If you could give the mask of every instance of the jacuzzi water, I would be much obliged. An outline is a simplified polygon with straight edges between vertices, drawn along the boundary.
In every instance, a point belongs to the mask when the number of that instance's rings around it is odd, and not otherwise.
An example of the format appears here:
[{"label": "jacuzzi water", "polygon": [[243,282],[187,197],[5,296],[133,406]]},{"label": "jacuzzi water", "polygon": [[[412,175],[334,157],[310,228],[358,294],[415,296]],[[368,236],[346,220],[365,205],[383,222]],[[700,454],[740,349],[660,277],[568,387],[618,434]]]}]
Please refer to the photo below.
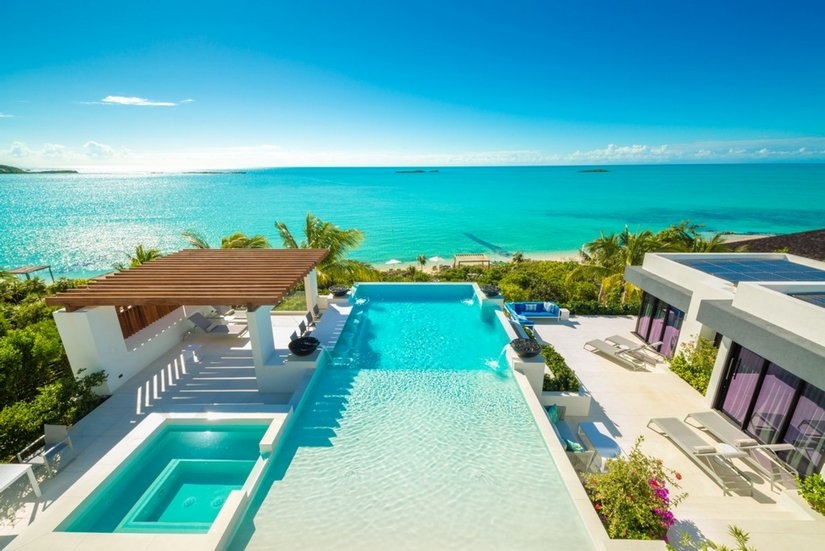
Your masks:
[{"label": "jacuzzi water", "polygon": [[507,337],[491,309],[482,309],[470,285],[408,285],[360,284],[353,299],[353,310],[329,361],[318,373],[296,414],[295,422],[282,442],[252,506],[229,548],[233,549],[520,549],[593,549],[593,545],[511,372],[498,362]]},{"label": "jacuzzi water", "polygon": [[230,492],[242,487],[259,455],[259,443],[268,425],[262,423],[246,424],[203,423],[183,425],[168,424],[136,454],[122,465],[66,519],[60,530],[72,532],[171,532],[206,533]]}]

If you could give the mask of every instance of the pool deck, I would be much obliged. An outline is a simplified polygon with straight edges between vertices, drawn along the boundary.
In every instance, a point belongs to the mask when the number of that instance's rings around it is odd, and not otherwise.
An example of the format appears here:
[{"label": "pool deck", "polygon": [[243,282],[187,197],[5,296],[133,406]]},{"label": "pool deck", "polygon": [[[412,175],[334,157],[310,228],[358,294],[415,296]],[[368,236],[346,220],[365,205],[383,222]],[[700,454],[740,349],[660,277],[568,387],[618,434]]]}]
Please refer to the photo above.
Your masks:
[{"label": "pool deck", "polygon": [[[728,534],[728,525],[737,525],[751,535],[750,544],[760,551],[796,548],[817,548],[825,537],[825,517],[810,513],[747,467],[754,481],[754,496],[723,496],[721,488],[696,467],[673,443],[645,427],[651,417],[683,417],[689,413],[708,409],[706,399],[669,371],[665,362],[647,371],[632,371],[582,348],[585,342],[617,334],[630,337],[636,318],[596,316],[536,324],[536,330],[541,339],[556,346],[593,396],[589,420],[603,422],[624,450],[629,450],[638,436],[644,435],[643,449],[683,475],[682,489],[690,495],[675,511],[678,529],[729,545],[734,543]],[[110,399],[70,429],[77,457],[52,478],[44,478],[45,472],[38,472],[44,497],[37,499],[25,479],[19,481],[0,496],[0,548],[42,549],[37,540],[38,525],[49,517],[62,518],[68,513],[58,499],[150,413],[255,412],[285,412],[292,395],[258,393],[248,338],[230,339],[194,334],[119,389]],[[272,316],[277,347],[284,347],[301,316]],[[160,534],[153,540],[152,549],[180,548],[177,540]],[[584,418],[568,418],[574,424]]]},{"label": "pool deck", "polygon": [[[634,371],[583,348],[585,342],[618,334],[634,339],[635,316],[588,316],[571,318],[568,322],[548,322],[536,324],[535,329],[542,340],[552,344],[574,370],[592,396],[589,421],[602,421],[625,452],[630,450],[639,436],[644,436],[642,448],[645,453],[662,459],[665,465],[682,474],[681,487],[689,496],[673,511],[679,523],[670,530],[671,542],[677,540],[673,530],[685,532],[730,546],[735,543],[728,533],[728,525],[737,525],[750,535],[750,545],[760,551],[813,548],[820,547],[825,536],[825,517],[799,505],[801,500],[788,497],[794,490],[783,493],[778,487],[772,491],[770,483],[744,463],[737,463],[754,483],[754,496],[723,495],[721,488],[702,471],[669,440],[646,427],[648,420],[655,417],[676,417],[682,419],[689,413],[711,409],[705,398],[668,369],[668,363],[661,362],[647,371]],[[585,418],[568,418],[569,423],[578,423]]]}]

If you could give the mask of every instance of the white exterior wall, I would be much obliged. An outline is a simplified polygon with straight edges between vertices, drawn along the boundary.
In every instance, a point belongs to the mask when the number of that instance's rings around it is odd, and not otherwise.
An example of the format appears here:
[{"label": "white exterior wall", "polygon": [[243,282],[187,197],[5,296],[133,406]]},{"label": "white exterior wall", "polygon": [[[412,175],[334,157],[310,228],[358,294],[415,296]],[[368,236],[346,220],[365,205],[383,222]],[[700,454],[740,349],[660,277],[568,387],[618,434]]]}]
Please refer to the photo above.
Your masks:
[{"label": "white exterior wall", "polygon": [[770,322],[819,345],[825,346],[825,308],[786,295],[790,293],[825,293],[825,283],[740,283],[737,293],[732,305],[737,308]]},{"label": "white exterior wall", "polygon": [[691,258],[697,258],[710,255],[702,255],[692,254],[688,255],[674,254],[667,255],[653,254],[647,254],[642,265],[643,269],[664,279],[691,291],[692,295],[690,305],[685,315],[676,348],[676,353],[686,343],[694,342],[698,337],[713,338],[716,332],[704,326],[697,319],[699,307],[702,300],[713,299],[732,299],[735,295],[736,290],[734,285],[724,280],[705,274],[687,266],[671,260],[676,257],[685,256]]},{"label": "white exterior wall", "polygon": [[[61,309],[53,313],[66,352],[75,377],[83,369],[83,376],[103,370],[108,374],[107,381],[95,391],[103,395],[110,394],[136,374],[165,353],[191,329],[191,325],[185,321],[185,314],[182,309],[177,310],[156,323],[160,331],[133,348],[128,348],[121,331],[117,314],[113,306],[98,306],[85,308],[71,312]],[[172,321],[177,316],[178,321]],[[168,323],[161,323],[165,319]]]},{"label": "white exterior wall", "polygon": [[313,269],[304,279],[305,295],[306,297],[307,311],[311,312],[314,306],[318,305],[318,294],[317,271]]}]

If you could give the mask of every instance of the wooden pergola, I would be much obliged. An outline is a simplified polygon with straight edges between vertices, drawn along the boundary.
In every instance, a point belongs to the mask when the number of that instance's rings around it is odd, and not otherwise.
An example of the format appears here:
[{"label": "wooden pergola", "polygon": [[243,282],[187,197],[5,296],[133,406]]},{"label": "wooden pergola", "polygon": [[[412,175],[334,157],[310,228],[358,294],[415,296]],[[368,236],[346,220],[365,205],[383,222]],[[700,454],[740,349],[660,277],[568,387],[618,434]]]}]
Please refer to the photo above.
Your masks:
[{"label": "wooden pergola", "polygon": [[69,312],[90,306],[134,307],[138,306],[175,307],[186,305],[245,305],[250,311],[262,305],[276,305],[310,273],[329,254],[327,249],[187,249],[154,260],[143,265],[107,275],[91,282],[87,287],[69,290],[46,298],[47,305],[63,305]]}]

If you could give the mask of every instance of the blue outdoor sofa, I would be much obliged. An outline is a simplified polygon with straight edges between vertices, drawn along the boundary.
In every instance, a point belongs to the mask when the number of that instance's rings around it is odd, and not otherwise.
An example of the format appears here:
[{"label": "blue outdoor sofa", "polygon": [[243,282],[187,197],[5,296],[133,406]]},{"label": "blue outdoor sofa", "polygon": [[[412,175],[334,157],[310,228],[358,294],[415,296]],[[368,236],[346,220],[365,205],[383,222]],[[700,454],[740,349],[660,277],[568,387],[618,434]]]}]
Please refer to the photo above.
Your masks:
[{"label": "blue outdoor sofa", "polygon": [[552,302],[505,302],[504,305],[512,319],[523,325],[530,326],[534,325],[533,319],[552,319],[559,320],[561,316],[561,310],[557,304]]}]

